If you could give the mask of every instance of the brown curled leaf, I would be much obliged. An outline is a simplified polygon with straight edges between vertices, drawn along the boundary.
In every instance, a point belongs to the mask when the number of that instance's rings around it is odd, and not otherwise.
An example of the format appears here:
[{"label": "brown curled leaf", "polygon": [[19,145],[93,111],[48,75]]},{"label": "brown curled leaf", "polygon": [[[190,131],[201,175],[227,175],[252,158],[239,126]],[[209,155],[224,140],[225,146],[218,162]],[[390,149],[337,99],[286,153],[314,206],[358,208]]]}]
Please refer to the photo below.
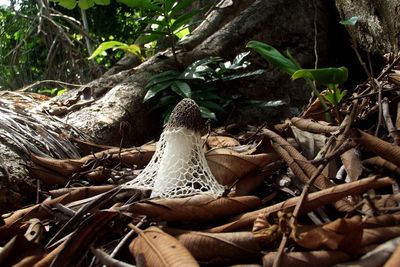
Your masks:
[{"label": "brown curled leaf", "polygon": [[395,238],[400,236],[400,226],[396,225],[397,226],[383,227],[379,227],[367,229],[365,229],[364,228],[361,242],[361,246],[364,247],[368,245],[375,244],[380,244],[391,239]]},{"label": "brown curled leaf", "polygon": [[106,226],[112,219],[116,217],[120,213],[113,211],[106,211],[102,210],[94,214],[84,221],[68,238],[65,243],[56,256],[52,263],[53,266],[63,267],[72,266],[77,263],[77,262],[83,254],[87,252],[91,243],[97,238],[99,237]]},{"label": "brown curled leaf", "polygon": [[307,131],[302,130],[294,126],[291,126],[291,129],[294,136],[298,145],[300,146],[302,152],[308,160],[309,159],[314,159],[322,148],[325,146],[327,139],[326,135],[321,134],[311,133]]},{"label": "brown curled leaf", "polygon": [[[301,209],[301,214],[307,213],[319,207],[327,204],[336,202],[346,196],[360,193],[370,189],[393,185],[393,181],[391,178],[387,177],[377,179],[376,177],[369,177],[371,178],[366,178],[353,182],[336,186],[309,194]],[[235,231],[239,229],[250,228],[259,214],[261,213],[266,216],[272,213],[284,210],[289,211],[293,210],[300,198],[301,197],[295,197],[279,203],[265,208],[243,214],[232,219],[229,223],[209,229],[210,232],[226,232]]]},{"label": "brown curled leaf", "polygon": [[308,249],[315,250],[323,249],[332,250],[340,250],[349,253],[356,253],[360,245],[362,234],[362,226],[361,217],[357,216],[350,218],[339,218],[332,222],[323,225],[301,226],[295,227],[292,233],[292,237],[298,245]]},{"label": "brown curled leaf", "polygon": [[397,174],[400,174],[400,168],[394,164],[382,158],[383,157],[376,156],[362,161],[362,163],[368,166],[374,166],[382,168],[382,167],[387,169]]},{"label": "brown curled leaf", "polygon": [[49,170],[53,170],[65,177],[68,177],[75,173],[79,171],[83,163],[82,160],[68,159],[57,159],[42,157],[32,154],[31,155],[31,159],[34,164],[42,167]]},{"label": "brown curled leaf", "polygon": [[337,126],[325,125],[315,121],[311,119],[306,119],[297,117],[293,117],[292,119],[291,117],[291,123],[292,121],[293,125],[302,130],[307,131],[314,133],[331,133],[339,130],[339,127]]},{"label": "brown curled leaf", "polygon": [[[311,267],[320,266],[332,266],[338,263],[345,262],[351,259],[351,256],[343,252],[339,251],[330,251],[320,250],[322,251],[298,252],[291,252],[283,254],[281,258],[281,266]],[[278,257],[278,252],[268,252],[263,258],[263,267],[272,267],[274,262],[275,258]]]},{"label": "brown curled leaf", "polygon": [[215,136],[208,136],[206,139],[206,143],[209,148],[217,148],[230,147],[239,146],[240,144],[236,139],[228,136],[224,136],[219,135]]},{"label": "brown curled leaf", "polygon": [[400,166],[400,147],[387,142],[379,138],[360,130],[354,129],[351,132],[351,137],[359,144],[360,144],[368,150],[389,161],[393,163],[398,166]]},{"label": "brown curled leaf", "polygon": [[204,194],[205,195],[198,195],[182,198],[162,199],[143,201],[122,207],[120,210],[131,215],[144,215],[155,220],[161,220],[174,222],[177,221],[207,221],[239,214],[246,211],[252,210],[260,206],[261,202],[259,198],[253,196],[231,197],[233,198],[223,197],[216,199],[212,196]]},{"label": "brown curled leaf", "polygon": [[135,229],[139,236],[133,240],[129,246],[129,250],[134,257],[138,266],[157,267],[176,267],[185,266],[189,267],[194,266],[199,266],[197,262],[187,249],[177,240],[175,238],[156,227],[152,226],[143,231],[136,228]]},{"label": "brown curled leaf", "polygon": [[17,235],[14,237],[6,243],[0,252],[0,266],[13,266],[17,265],[27,267],[32,266],[47,254],[43,246],[34,242],[28,241],[23,235]]},{"label": "brown curled leaf", "polygon": [[[303,183],[307,183],[310,178],[316,171],[316,167],[309,162],[306,158],[283,138],[274,132],[264,128],[263,133],[274,142],[274,149],[281,148],[276,151],[281,154],[282,157],[295,174],[301,179]],[[320,189],[324,189],[334,185],[321,173],[314,182],[314,186]]]},{"label": "brown curled leaf", "polygon": [[357,179],[361,176],[363,169],[363,167],[356,149],[354,148],[353,148],[343,153],[340,157],[348,175],[352,181],[359,180]]},{"label": "brown curled leaf", "polygon": [[166,229],[171,234],[190,251],[197,261],[203,264],[226,264],[234,262],[235,260],[248,259],[261,256],[260,247],[252,232],[210,233],[195,231],[189,231]]},{"label": "brown curled leaf", "polygon": [[378,216],[366,218],[364,222],[363,223],[363,227],[366,228],[373,228],[389,226],[394,226],[400,224],[400,213],[395,213],[397,214],[386,214]]},{"label": "brown curled leaf", "polygon": [[280,157],[275,153],[267,153],[252,155],[247,155],[241,154],[230,149],[222,148],[217,149],[213,149],[209,151],[205,154],[207,161],[212,173],[220,183],[224,185],[228,185],[234,183],[236,180],[264,167],[265,166],[275,161],[279,160]]},{"label": "brown curled leaf", "polygon": [[84,187],[82,188],[78,188],[75,190],[63,195],[53,199],[48,199],[39,204],[34,205],[29,207],[18,210],[14,212],[8,217],[4,218],[4,223],[6,224],[0,226],[0,239],[9,239],[17,233],[27,227],[25,222],[32,218],[44,219],[53,216],[49,212],[48,208],[58,203],[65,205],[66,204],[74,201],[79,200],[97,195],[103,193],[105,189],[104,187],[88,188]]},{"label": "brown curled leaf", "polygon": [[397,246],[397,247],[393,253],[387,261],[384,266],[385,267],[395,267],[400,266],[400,246]]},{"label": "brown curled leaf", "polygon": [[[118,148],[113,148],[98,152],[93,155],[89,155],[78,159],[57,159],[41,157],[32,154],[31,159],[34,164],[31,170],[34,175],[45,182],[52,184],[65,184],[73,174],[89,170],[92,166],[88,163],[107,157],[107,160],[112,161],[116,164],[121,163],[121,162],[128,165],[135,165],[142,167],[148,163],[153,155],[155,150],[155,145],[145,145],[135,148],[129,148],[121,150]],[[103,172],[93,171],[96,173],[90,174],[86,177],[97,182],[105,178],[107,175]]]},{"label": "brown curled leaf", "polygon": [[68,182],[69,178],[58,173],[43,167],[39,166],[32,166],[30,169],[30,174],[31,172],[32,176],[38,179],[47,184],[54,185],[64,185]]}]

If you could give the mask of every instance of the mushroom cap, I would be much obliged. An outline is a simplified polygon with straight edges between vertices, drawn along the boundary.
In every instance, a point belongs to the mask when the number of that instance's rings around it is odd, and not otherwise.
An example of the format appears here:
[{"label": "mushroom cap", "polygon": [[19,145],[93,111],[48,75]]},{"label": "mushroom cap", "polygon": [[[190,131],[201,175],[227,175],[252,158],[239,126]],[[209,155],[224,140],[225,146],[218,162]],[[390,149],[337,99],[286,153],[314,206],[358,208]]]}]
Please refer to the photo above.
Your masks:
[{"label": "mushroom cap", "polygon": [[186,128],[192,130],[196,132],[200,132],[204,126],[199,107],[194,100],[188,98],[184,98],[176,105],[171,114],[168,122],[166,128],[169,129]]}]

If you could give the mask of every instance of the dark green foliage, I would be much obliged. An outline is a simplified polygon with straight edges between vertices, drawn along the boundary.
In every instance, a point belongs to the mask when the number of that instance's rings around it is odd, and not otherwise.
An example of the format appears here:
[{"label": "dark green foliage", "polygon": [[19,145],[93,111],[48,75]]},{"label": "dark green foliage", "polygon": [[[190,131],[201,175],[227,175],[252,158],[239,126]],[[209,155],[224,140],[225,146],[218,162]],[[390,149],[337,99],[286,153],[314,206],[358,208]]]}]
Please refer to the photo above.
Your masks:
[{"label": "dark green foliage", "polygon": [[[252,48],[266,60],[273,65],[277,67],[282,71],[290,75],[293,80],[301,78],[307,81],[315,96],[318,97],[323,108],[326,113],[327,121],[333,122],[333,118],[325,101],[326,100],[333,105],[339,119],[340,117],[338,105],[345,95],[346,95],[347,91],[341,91],[337,85],[343,83],[348,79],[348,71],[346,67],[332,68],[303,69],[291,55],[287,52],[287,57],[283,55],[273,47],[262,42],[256,41],[250,41],[247,45],[247,47]],[[316,84],[327,86],[327,92],[325,97],[322,97],[320,93],[317,89]],[[356,23],[357,20],[344,23],[345,24]]]},{"label": "dark green foliage", "polygon": [[146,85],[147,92],[144,98],[144,102],[156,97],[158,102],[153,109],[158,109],[160,108],[164,110],[164,121],[167,121],[170,113],[175,105],[183,98],[190,98],[196,101],[200,108],[203,117],[216,120],[216,113],[225,113],[224,107],[229,103],[229,99],[226,100],[221,97],[221,90],[216,86],[218,82],[238,79],[263,73],[263,69],[250,72],[241,71],[249,66],[251,62],[245,61],[245,58],[250,52],[240,53],[233,61],[224,61],[219,57],[209,57],[196,61],[187,67],[182,73],[175,70],[170,70],[153,76]]}]

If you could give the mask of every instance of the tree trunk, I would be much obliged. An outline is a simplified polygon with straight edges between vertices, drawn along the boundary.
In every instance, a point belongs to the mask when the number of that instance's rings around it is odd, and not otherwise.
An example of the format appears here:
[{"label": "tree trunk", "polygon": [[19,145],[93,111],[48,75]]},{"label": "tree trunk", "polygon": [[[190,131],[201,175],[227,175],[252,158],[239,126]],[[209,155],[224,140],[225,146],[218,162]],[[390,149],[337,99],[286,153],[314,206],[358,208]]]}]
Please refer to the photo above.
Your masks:
[{"label": "tree trunk", "polygon": [[[305,67],[313,67],[315,59],[314,51],[315,41],[320,63],[329,62],[329,56],[335,51],[330,44],[328,31],[330,7],[320,0],[310,1],[305,0],[291,1],[289,5],[287,0],[261,1],[247,0],[245,1],[221,1],[189,38],[178,44],[178,59],[181,65],[186,66],[198,59],[217,55],[230,60],[237,54],[246,50],[246,43],[251,40],[258,40],[271,44],[282,51],[289,49],[291,54]],[[125,121],[129,122],[132,130],[128,140],[125,140],[125,145],[140,144],[158,135],[160,128],[160,120],[155,118],[149,111],[151,103],[143,103],[142,100],[146,92],[144,88],[148,80],[154,75],[163,71],[176,68],[171,54],[169,50],[156,55],[147,61],[134,68],[116,74],[101,78],[87,85],[78,91],[83,95],[82,90],[90,91],[88,98],[93,97],[95,101],[91,105],[71,113],[66,117],[69,123],[87,134],[97,143],[115,145],[119,144],[121,137],[118,132],[120,122]],[[259,110],[257,120],[250,121],[256,116],[250,116],[246,119],[241,119],[242,122],[260,123],[264,121],[276,121],[290,114],[290,106],[299,108],[308,100],[310,92],[302,82],[292,82],[288,76],[270,66],[268,73],[251,81],[257,81],[252,85],[246,84],[246,88],[234,88],[245,93],[247,98],[262,100],[285,100],[288,104],[281,109],[271,113],[271,109]],[[62,105],[77,92],[72,92],[52,101]],[[265,68],[268,64],[257,55],[253,54],[257,66]],[[316,37],[314,35],[314,27],[316,23],[320,29]],[[250,111],[239,114],[235,118],[248,116]],[[108,84],[107,90],[104,90],[104,84]],[[318,20],[315,24],[314,17]]]},{"label": "tree trunk", "polygon": [[375,53],[381,56],[390,52],[395,53],[399,53],[400,43],[400,1],[396,0],[382,0],[378,1],[366,0],[336,0],[336,4],[342,18],[345,19],[355,16],[359,16],[359,21],[356,27],[349,27],[350,34],[356,39],[358,44],[365,50],[369,52]]}]

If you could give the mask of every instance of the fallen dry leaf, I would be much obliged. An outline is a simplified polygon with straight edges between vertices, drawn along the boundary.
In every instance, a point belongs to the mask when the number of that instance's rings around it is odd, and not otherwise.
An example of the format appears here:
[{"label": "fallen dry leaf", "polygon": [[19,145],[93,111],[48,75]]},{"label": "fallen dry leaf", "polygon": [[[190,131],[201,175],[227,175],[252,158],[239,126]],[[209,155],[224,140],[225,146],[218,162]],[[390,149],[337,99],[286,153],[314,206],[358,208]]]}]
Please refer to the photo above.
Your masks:
[{"label": "fallen dry leaf", "polygon": [[354,129],[351,132],[351,136],[356,142],[360,144],[368,150],[375,153],[379,156],[393,163],[398,166],[400,166],[400,147],[387,142],[379,138],[360,130]]},{"label": "fallen dry leaf", "polygon": [[[291,252],[283,254],[281,258],[281,266],[312,267],[329,266],[346,261],[350,260],[351,256],[343,252],[337,251],[313,251],[309,252]],[[267,267],[272,266],[274,261],[277,256],[277,252],[268,252],[263,258],[263,267]]]},{"label": "fallen dry leaf", "polygon": [[348,219],[340,218],[332,222],[319,226],[320,225],[312,226],[299,226],[294,227],[294,231],[292,233],[292,237],[296,243],[305,248],[313,250],[318,250],[322,249],[331,250],[340,250],[347,253],[355,254],[359,248],[362,236],[362,226],[361,217],[357,216]]},{"label": "fallen dry leaf", "polygon": [[20,264],[19,266],[29,267],[34,265],[33,264],[37,262],[47,254],[43,246],[34,242],[28,241],[23,235],[17,235],[9,241],[0,251],[0,266],[12,266],[16,264]]},{"label": "fallen dry leaf", "polygon": [[396,225],[398,226],[384,227],[380,227],[368,229],[364,229],[361,242],[361,246],[364,247],[368,245],[375,244],[379,244],[394,238],[400,236],[400,226]]},{"label": "fallen dry leaf", "polygon": [[44,219],[52,215],[49,211],[47,207],[51,207],[57,203],[66,204],[78,200],[91,197],[100,194],[104,192],[105,188],[101,187],[89,188],[84,187],[82,188],[78,188],[74,190],[67,194],[58,197],[53,199],[48,199],[39,204],[34,205],[29,207],[18,210],[14,212],[9,216],[4,219],[4,225],[0,225],[0,239],[8,239],[12,237],[19,232],[23,231],[28,226],[25,222],[32,218]]},{"label": "fallen dry leaf", "polygon": [[165,229],[171,234],[189,250],[196,260],[203,264],[226,264],[234,262],[235,260],[255,258],[259,257],[261,248],[254,236],[251,232],[214,233],[210,233],[195,231],[185,231],[174,229]]},{"label": "fallen dry leaf", "polygon": [[213,175],[216,177],[220,184],[227,185],[234,183],[237,180],[264,167],[265,166],[280,159],[280,157],[275,153],[267,153],[252,155],[247,155],[241,154],[230,149],[222,148],[217,149],[213,149],[209,151],[205,154],[207,161]]},{"label": "fallen dry leaf", "polygon": [[384,267],[396,267],[400,266],[400,245],[398,245],[396,249],[390,257],[389,260],[385,263]]},{"label": "fallen dry leaf", "polygon": [[296,140],[302,151],[307,159],[314,159],[322,148],[324,147],[327,140],[327,137],[321,134],[311,133],[300,129],[294,126],[291,126],[291,129]]},{"label": "fallen dry leaf", "polygon": [[132,215],[145,215],[150,218],[160,221],[161,220],[173,222],[180,221],[190,221],[194,222],[201,221],[213,220],[239,214],[246,211],[252,210],[260,206],[262,202],[258,198],[253,196],[231,197],[222,197],[216,199],[212,196],[204,194],[183,198],[161,199],[144,201],[125,206],[120,209],[121,211],[130,213]]},{"label": "fallen dry leaf", "polygon": [[400,168],[396,165],[382,158],[383,157],[376,156],[362,161],[362,164],[364,164],[368,166],[375,166],[381,168],[383,167],[397,174],[400,174]]},{"label": "fallen dry leaf", "polygon": [[134,230],[138,233],[138,237],[133,240],[129,245],[129,249],[131,253],[135,258],[137,266],[158,267],[179,267],[183,266],[187,267],[196,266],[200,266],[187,249],[177,240],[175,238],[156,227],[152,226],[143,231],[136,229]]},{"label": "fallen dry leaf", "polygon": [[291,123],[298,128],[304,131],[308,131],[309,132],[322,134],[323,133],[328,134],[339,130],[339,127],[320,123],[315,121],[311,119],[307,119],[296,117],[294,117],[290,119]]},{"label": "fallen dry leaf", "polygon": [[103,233],[100,232],[104,231],[105,226],[115,217],[119,214],[118,212],[108,211],[99,211],[91,216],[80,225],[79,226],[66,241],[52,262],[52,266],[63,267],[71,266],[75,263],[77,263],[81,256],[88,250],[91,243]]},{"label": "fallen dry leaf", "polygon": [[206,143],[209,148],[217,148],[230,147],[239,146],[240,144],[236,139],[228,136],[224,136],[219,135],[215,136],[207,136],[206,139]]},{"label": "fallen dry leaf", "polygon": [[[377,179],[375,176],[370,178],[365,178],[358,181],[336,186],[323,190],[309,194],[301,209],[301,214],[312,211],[321,206],[338,201],[346,196],[360,193],[373,188],[378,188],[392,185],[393,181],[387,177]],[[239,229],[248,228],[252,226],[255,220],[260,213],[266,215],[283,210],[292,211],[300,198],[301,197],[294,197],[280,203],[264,208],[240,215],[232,219],[231,222],[209,229],[210,232],[228,232],[235,231]]]},{"label": "fallen dry leaf", "polygon": [[340,157],[345,168],[348,176],[350,177],[351,181],[356,181],[361,176],[363,169],[362,163],[361,163],[359,154],[357,150],[358,149],[353,148],[343,153]]}]

